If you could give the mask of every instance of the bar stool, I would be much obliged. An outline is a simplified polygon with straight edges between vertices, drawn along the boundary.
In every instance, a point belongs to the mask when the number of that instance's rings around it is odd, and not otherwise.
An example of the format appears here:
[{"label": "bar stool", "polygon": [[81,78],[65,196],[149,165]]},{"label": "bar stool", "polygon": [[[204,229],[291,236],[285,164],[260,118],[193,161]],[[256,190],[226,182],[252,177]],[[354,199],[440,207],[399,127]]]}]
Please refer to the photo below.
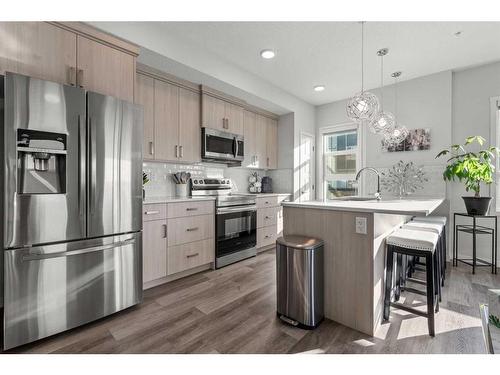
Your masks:
[{"label": "bar stool", "polygon": [[437,285],[436,291],[438,294],[441,302],[441,287],[444,286],[445,272],[444,266],[446,249],[446,245],[444,239],[444,226],[440,223],[427,222],[423,221],[411,221],[402,226],[403,228],[412,230],[416,230],[429,231],[434,233],[438,235],[437,252],[436,256],[438,267],[436,267],[437,273],[436,277],[439,282]]},{"label": "bar stool", "polygon": [[443,226],[442,237],[442,241],[443,245],[442,250],[442,265],[443,282],[446,277],[446,273],[445,273],[447,266],[446,259],[447,261],[447,241],[446,237],[447,229],[446,231],[447,219],[445,216],[427,216],[423,217],[419,216],[413,218],[412,221],[417,222],[424,222],[440,224]]},{"label": "bar stool", "polygon": [[[428,323],[429,335],[434,337],[435,333],[434,313],[439,311],[439,298],[436,298],[435,287],[436,246],[438,242],[439,236],[435,233],[428,231],[404,229],[402,228],[396,230],[386,238],[387,249],[386,266],[386,279],[384,305],[384,310],[383,315],[385,320],[389,320],[390,310],[390,306],[396,307],[414,314],[428,318]],[[395,302],[391,302],[393,287],[393,276],[394,254],[399,255],[416,256],[425,258],[426,272],[426,280],[407,279],[426,286],[426,292],[404,286],[404,290],[410,292],[427,296],[427,311],[426,313],[411,307]]]}]

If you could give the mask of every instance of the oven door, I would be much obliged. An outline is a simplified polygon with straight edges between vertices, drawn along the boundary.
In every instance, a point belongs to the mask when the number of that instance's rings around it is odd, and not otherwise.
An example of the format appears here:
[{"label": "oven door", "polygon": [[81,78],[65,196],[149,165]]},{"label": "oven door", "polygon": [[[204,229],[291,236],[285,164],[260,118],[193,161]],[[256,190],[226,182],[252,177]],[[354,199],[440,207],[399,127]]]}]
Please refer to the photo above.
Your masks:
[{"label": "oven door", "polygon": [[248,206],[246,207],[222,207],[217,209],[216,222],[216,233],[217,237],[216,248],[216,257],[221,257],[247,249],[256,247],[256,206]]},{"label": "oven door", "polygon": [[241,162],[244,158],[244,138],[240,135],[229,133],[208,128],[202,128],[202,158],[210,160],[221,160],[233,162]]}]

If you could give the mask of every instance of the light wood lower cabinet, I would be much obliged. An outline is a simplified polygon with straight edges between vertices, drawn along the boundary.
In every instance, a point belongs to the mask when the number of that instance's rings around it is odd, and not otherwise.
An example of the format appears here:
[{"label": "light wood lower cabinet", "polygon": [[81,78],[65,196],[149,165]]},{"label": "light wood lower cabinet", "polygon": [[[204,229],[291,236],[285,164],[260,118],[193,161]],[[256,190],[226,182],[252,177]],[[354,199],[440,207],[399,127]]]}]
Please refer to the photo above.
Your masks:
[{"label": "light wood lower cabinet", "polygon": [[203,240],[175,246],[168,247],[168,270],[167,274],[170,275],[213,262],[215,257],[214,250],[214,238]]},{"label": "light wood lower cabinet", "polygon": [[214,220],[213,215],[200,215],[202,216],[197,216],[177,218],[168,219],[168,245],[173,246],[185,243],[197,241],[214,237]]},{"label": "light wood lower cabinet", "polygon": [[262,227],[257,229],[257,248],[264,248],[273,245],[278,237],[282,233],[278,233],[277,226],[273,225],[275,226]]},{"label": "light wood lower cabinet", "polygon": [[200,270],[200,266],[205,269],[214,262],[215,254],[215,229],[214,200],[206,201],[180,202],[153,204],[147,204],[143,206],[143,281],[145,288],[161,284]]},{"label": "light wood lower cabinet", "polygon": [[152,221],[143,222],[143,283],[146,283],[167,276],[167,220],[154,220]]},{"label": "light wood lower cabinet", "polygon": [[275,244],[277,238],[282,235],[283,229],[283,208],[280,204],[289,197],[286,195],[270,195],[266,196],[260,196],[256,198],[257,214],[257,249],[264,250]]}]

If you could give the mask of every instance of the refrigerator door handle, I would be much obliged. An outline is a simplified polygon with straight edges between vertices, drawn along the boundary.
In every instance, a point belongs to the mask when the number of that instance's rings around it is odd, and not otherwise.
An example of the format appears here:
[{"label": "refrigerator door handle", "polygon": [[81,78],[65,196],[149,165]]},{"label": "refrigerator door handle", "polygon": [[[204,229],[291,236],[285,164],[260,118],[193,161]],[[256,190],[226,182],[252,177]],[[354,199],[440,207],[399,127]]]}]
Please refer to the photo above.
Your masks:
[{"label": "refrigerator door handle", "polygon": [[84,202],[85,194],[85,147],[85,141],[84,132],[82,128],[83,125],[81,119],[81,115],[78,115],[78,166],[79,170],[78,177],[78,185],[79,183],[78,192],[78,209],[80,217],[84,215],[85,201]]},{"label": "refrigerator door handle", "polygon": [[22,261],[34,261],[48,259],[52,258],[65,257],[84,254],[89,253],[108,250],[127,245],[135,243],[135,238],[131,238],[126,240],[114,243],[107,245],[96,246],[83,249],[68,251],[52,253],[32,254],[25,255],[22,257]]},{"label": "refrigerator door handle", "polygon": [[91,187],[90,196],[90,211],[93,215],[95,211],[96,189],[96,169],[97,165],[96,158],[96,141],[91,117],[89,115],[89,131],[90,145],[89,149],[90,159],[90,189]]}]

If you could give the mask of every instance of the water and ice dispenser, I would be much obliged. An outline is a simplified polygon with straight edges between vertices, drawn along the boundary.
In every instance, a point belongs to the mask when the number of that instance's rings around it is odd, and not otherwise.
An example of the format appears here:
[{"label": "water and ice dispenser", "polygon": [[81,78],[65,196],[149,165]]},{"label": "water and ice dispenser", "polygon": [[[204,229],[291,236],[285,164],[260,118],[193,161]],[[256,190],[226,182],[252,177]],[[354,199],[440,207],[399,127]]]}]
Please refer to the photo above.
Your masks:
[{"label": "water and ice dispenser", "polygon": [[18,190],[18,194],[62,194],[66,193],[66,168],[67,146],[67,135],[63,134],[41,131],[26,129],[17,129],[17,148]]}]

